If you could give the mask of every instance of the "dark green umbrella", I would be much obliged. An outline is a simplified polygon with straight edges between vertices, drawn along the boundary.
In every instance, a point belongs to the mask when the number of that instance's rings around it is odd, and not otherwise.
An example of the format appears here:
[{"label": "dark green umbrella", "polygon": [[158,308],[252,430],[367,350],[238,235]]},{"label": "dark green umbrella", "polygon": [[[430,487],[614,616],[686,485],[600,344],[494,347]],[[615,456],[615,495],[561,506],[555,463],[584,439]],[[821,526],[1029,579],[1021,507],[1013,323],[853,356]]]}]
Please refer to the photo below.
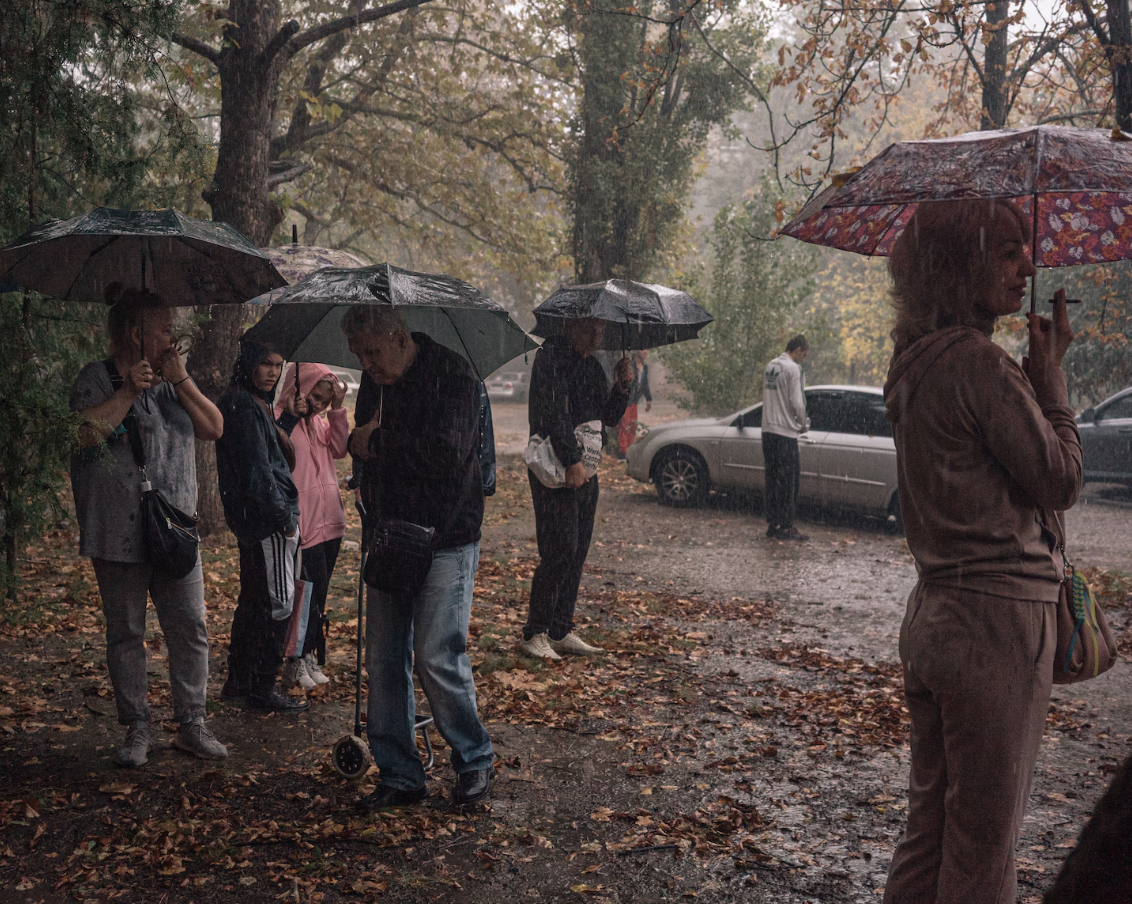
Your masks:
[{"label": "dark green umbrella", "polygon": [[696,338],[700,330],[714,319],[709,313],[684,292],[662,286],[618,279],[611,279],[602,282],[561,288],[535,309],[536,325],[533,331],[535,335],[546,337],[561,334],[570,320],[596,318],[610,322],[600,348],[610,350],[647,349]]},{"label": "dark green umbrella", "polygon": [[386,264],[354,268],[325,268],[312,273],[293,285],[253,300],[271,306],[262,319],[245,334],[245,338],[263,344],[289,360],[356,368],[358,364],[340,328],[346,310],[357,305],[391,305],[399,310],[409,330],[428,334],[433,340],[465,356],[482,380],[504,363],[538,346],[510,317],[506,310],[474,286],[449,276],[411,272]]},{"label": "dark green umbrella", "polygon": [[231,225],[189,218],[171,209],[140,211],[99,208],[72,219],[47,221],[0,250],[0,279],[66,301],[103,302],[106,286],[119,282],[126,288],[143,288],[162,296],[169,304],[177,306],[240,303],[286,283],[267,257]]}]

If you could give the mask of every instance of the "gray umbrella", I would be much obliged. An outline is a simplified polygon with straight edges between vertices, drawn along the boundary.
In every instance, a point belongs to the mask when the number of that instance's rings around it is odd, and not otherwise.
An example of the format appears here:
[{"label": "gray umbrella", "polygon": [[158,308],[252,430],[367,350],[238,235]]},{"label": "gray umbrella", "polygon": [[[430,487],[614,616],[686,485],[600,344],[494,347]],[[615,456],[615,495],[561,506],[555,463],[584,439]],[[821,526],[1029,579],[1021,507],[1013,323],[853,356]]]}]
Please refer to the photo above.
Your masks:
[{"label": "gray umbrella", "polygon": [[481,379],[508,361],[537,346],[510,317],[505,309],[472,285],[447,276],[412,272],[387,264],[356,268],[327,268],[314,272],[294,285],[254,300],[271,306],[262,319],[245,334],[245,338],[265,345],[289,360],[356,368],[358,364],[341,330],[342,317],[351,306],[363,304],[392,305],[400,311],[410,331],[424,332],[437,342],[465,356]]},{"label": "gray umbrella", "polygon": [[268,258],[239,232],[227,224],[190,218],[170,209],[143,211],[97,208],[82,216],[43,223],[0,250],[0,278],[61,300],[103,303],[106,286],[116,282],[127,288],[145,288],[177,306],[243,302],[286,283]]},{"label": "gray umbrella", "polygon": [[684,292],[662,286],[617,279],[602,282],[565,287],[557,291],[534,310],[536,325],[533,331],[535,335],[546,337],[561,334],[570,320],[593,318],[609,321],[601,348],[607,350],[646,349],[696,338],[700,330],[714,319],[709,313]]}]

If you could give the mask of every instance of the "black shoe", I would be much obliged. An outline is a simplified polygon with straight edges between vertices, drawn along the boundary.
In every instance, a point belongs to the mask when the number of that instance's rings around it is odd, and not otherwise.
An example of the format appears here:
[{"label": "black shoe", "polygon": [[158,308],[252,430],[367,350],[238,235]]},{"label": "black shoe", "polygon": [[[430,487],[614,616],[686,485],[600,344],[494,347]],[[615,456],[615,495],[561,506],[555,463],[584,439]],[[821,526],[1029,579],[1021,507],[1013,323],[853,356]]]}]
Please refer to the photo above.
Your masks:
[{"label": "black shoe", "polygon": [[223,685],[221,693],[221,699],[228,701],[234,701],[246,698],[250,692],[250,687],[248,683],[238,680],[230,674]]},{"label": "black shoe", "polygon": [[480,802],[488,796],[491,782],[494,776],[494,769],[490,768],[474,770],[457,775],[452,794],[454,805],[461,807],[469,806]]},{"label": "black shoe", "polygon": [[810,539],[809,535],[804,534],[798,531],[797,527],[793,527],[780,532],[778,539],[789,541],[805,542]]},{"label": "black shoe", "polygon": [[783,539],[783,532],[778,526],[768,526],[766,533],[766,537],[774,539]]},{"label": "black shoe", "polygon": [[356,801],[355,807],[365,814],[371,814],[387,808],[409,806],[418,803],[427,797],[427,789],[423,786],[417,789],[408,790],[395,788],[380,783],[372,793]]},{"label": "black shoe", "polygon": [[273,686],[269,690],[249,693],[247,700],[247,706],[252,709],[269,711],[286,715],[300,713],[310,708],[310,700],[294,698],[280,693],[278,689]]}]

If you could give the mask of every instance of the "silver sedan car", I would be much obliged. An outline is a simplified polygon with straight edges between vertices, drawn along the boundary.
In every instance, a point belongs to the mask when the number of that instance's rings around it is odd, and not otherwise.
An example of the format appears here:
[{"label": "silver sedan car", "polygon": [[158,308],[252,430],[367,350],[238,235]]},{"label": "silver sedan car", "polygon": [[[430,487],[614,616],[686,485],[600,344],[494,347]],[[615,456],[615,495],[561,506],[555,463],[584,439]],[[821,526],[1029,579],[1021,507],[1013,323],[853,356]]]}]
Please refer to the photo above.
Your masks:
[{"label": "silver sedan car", "polygon": [[1122,391],[1094,408],[1085,409],[1077,418],[1082,445],[1084,477],[1086,481],[1109,482],[1120,482],[1132,485],[1132,387]]},{"label": "silver sedan car", "polygon": [[[826,510],[854,510],[884,517],[893,527],[900,525],[896,459],[891,423],[886,420],[882,390],[870,387],[829,385],[806,388],[805,392],[809,429],[799,437],[800,474],[800,500]],[[674,422],[653,428],[628,450],[628,474],[638,480],[655,483],[661,502],[682,507],[700,504],[712,488],[733,488],[761,493],[764,489],[764,465],[761,437],[762,405],[757,405],[725,417]]]}]

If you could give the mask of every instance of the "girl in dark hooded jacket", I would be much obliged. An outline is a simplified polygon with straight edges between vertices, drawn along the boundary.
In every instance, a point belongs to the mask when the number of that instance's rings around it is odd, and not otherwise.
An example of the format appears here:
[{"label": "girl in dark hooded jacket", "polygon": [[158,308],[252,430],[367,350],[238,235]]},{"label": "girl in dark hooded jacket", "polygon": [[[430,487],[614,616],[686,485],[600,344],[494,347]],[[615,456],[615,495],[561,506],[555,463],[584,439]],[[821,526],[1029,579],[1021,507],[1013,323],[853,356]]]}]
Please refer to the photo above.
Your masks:
[{"label": "girl in dark hooded jacket", "polygon": [[309,702],[282,695],[276,685],[286,631],[293,603],[300,543],[298,527],[298,494],[291,477],[293,454],[288,437],[276,426],[271,407],[283,364],[282,356],[254,342],[243,342],[229,387],[218,403],[228,428],[217,445],[217,468],[221,496],[228,525],[237,538],[240,553],[241,587],[231,633],[227,679],[221,695],[226,699],[247,698],[249,707],[284,713],[295,713],[309,708]]}]

